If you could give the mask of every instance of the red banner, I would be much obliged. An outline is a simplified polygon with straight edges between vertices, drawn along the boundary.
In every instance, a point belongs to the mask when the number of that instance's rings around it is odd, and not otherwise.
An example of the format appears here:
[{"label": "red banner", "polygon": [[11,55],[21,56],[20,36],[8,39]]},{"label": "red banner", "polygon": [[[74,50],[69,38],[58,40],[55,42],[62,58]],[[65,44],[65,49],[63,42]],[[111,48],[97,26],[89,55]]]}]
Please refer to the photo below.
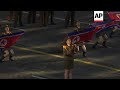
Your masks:
[{"label": "red banner", "polygon": [[70,38],[72,42],[72,44],[76,43],[77,42],[87,42],[92,40],[94,35],[94,31],[90,31],[92,32],[81,33],[81,34],[71,36]]},{"label": "red banner", "polygon": [[112,21],[109,21],[101,23],[97,23],[94,25],[93,26],[93,27],[87,29],[76,33],[72,32],[73,33],[68,33],[68,39],[69,37],[72,41],[72,44],[80,42],[85,42],[92,41],[92,40],[96,33],[102,32],[108,30],[107,28],[114,27],[112,26],[117,25],[115,21],[111,20]]},{"label": "red banner", "polygon": [[14,33],[13,34],[5,35],[0,37],[0,48],[8,48],[14,45],[24,33],[24,31],[20,32]]},{"label": "red banner", "polygon": [[113,20],[118,21],[120,21],[120,12],[108,12],[108,16]]}]

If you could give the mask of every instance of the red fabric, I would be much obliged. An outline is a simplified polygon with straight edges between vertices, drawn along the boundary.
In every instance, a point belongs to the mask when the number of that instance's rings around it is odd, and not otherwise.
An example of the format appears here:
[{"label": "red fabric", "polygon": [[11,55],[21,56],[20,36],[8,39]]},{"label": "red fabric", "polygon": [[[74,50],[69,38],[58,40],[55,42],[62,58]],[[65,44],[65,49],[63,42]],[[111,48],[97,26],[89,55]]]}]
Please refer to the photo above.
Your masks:
[{"label": "red fabric", "polygon": [[22,35],[23,34],[19,34],[19,35],[6,36],[4,38],[0,38],[0,48],[8,48],[14,45]]},{"label": "red fabric", "polygon": [[108,16],[112,19],[118,21],[120,21],[120,12],[108,12]]},{"label": "red fabric", "polygon": [[92,40],[95,32],[93,31],[89,32],[83,34],[72,36],[70,38],[73,44],[75,43],[82,42],[87,42]]}]

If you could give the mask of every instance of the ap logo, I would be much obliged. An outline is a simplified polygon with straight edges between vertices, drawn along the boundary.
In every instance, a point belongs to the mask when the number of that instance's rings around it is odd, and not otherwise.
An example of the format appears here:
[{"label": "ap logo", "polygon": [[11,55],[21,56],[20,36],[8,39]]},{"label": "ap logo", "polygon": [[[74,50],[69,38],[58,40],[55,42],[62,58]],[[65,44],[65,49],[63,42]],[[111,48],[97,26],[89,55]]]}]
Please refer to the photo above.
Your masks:
[{"label": "ap logo", "polygon": [[103,11],[94,11],[94,22],[103,22],[103,16],[104,18],[103,14]]}]

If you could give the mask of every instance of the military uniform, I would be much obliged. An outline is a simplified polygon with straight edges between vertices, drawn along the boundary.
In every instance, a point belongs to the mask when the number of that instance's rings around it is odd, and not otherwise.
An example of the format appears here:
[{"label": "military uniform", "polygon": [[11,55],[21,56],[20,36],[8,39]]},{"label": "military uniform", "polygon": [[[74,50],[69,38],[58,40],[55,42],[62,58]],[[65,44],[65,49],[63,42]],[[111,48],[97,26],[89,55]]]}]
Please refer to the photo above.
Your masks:
[{"label": "military uniform", "polygon": [[65,67],[63,68],[68,69],[73,69],[74,65],[74,55],[76,51],[76,49],[74,45],[71,46],[63,45],[63,52],[65,60]]},{"label": "military uniform", "polygon": [[106,45],[108,38],[107,34],[104,32],[102,36],[103,36],[103,41],[102,45],[106,48],[107,48],[107,45]]},{"label": "military uniform", "polygon": [[3,48],[5,49],[1,49],[1,57],[0,62],[1,62],[7,57],[9,57],[9,60],[12,61],[13,61],[12,56],[13,58],[14,53],[13,49],[7,48]]},{"label": "military uniform", "polygon": [[112,37],[112,36],[116,31],[118,28],[117,26],[114,26],[114,28],[110,34],[111,35],[109,35],[111,39]]},{"label": "military uniform", "polygon": [[83,55],[83,57],[86,57],[87,49],[84,42],[80,42],[80,43],[76,45],[79,46],[78,52],[79,51],[81,50],[79,49],[82,49]]},{"label": "military uniform", "polygon": [[96,35],[96,40],[94,46],[93,44],[93,48],[97,48],[95,47],[99,44],[103,44],[102,45],[107,48],[106,44],[108,39],[108,37],[106,33],[105,32],[101,32],[103,33],[98,33],[100,34]]},{"label": "military uniform", "polygon": [[[2,60],[4,59],[8,56],[9,56],[9,60],[13,61],[12,56],[13,58],[14,53],[13,49],[9,48],[1,48],[1,55],[0,62],[4,61]],[[3,32],[2,35],[12,34],[9,30],[8,32],[9,28],[10,27],[6,26],[5,29],[6,32]]]},{"label": "military uniform", "polygon": [[[81,43],[76,43],[78,47],[79,45],[79,49],[82,49],[83,55],[83,57],[86,57],[87,50],[84,42],[79,42]],[[78,21],[75,23],[75,27],[74,32],[79,32],[80,30],[80,21]]]},{"label": "military uniform", "polygon": [[75,31],[80,31],[80,21],[76,21],[75,24]]}]

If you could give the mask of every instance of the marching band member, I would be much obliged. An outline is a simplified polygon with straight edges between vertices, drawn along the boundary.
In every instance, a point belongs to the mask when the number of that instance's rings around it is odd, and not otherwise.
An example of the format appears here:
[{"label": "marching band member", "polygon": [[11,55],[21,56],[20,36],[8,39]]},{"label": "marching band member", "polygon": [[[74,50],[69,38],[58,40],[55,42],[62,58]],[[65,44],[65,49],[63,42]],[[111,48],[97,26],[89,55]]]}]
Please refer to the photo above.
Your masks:
[{"label": "marching band member", "polygon": [[10,29],[8,25],[6,25],[5,30],[6,31],[2,33],[3,35],[12,34],[12,31],[11,33]]},{"label": "marching band member", "polygon": [[[2,60],[4,59],[8,56],[9,56],[9,60],[12,61],[13,61],[12,56],[13,58],[14,53],[13,49],[7,48],[6,48],[2,49],[2,50],[0,62],[4,61]],[[8,25],[6,25],[5,30],[6,31],[2,33],[3,35],[12,34],[12,31],[11,33],[10,29]]]}]

